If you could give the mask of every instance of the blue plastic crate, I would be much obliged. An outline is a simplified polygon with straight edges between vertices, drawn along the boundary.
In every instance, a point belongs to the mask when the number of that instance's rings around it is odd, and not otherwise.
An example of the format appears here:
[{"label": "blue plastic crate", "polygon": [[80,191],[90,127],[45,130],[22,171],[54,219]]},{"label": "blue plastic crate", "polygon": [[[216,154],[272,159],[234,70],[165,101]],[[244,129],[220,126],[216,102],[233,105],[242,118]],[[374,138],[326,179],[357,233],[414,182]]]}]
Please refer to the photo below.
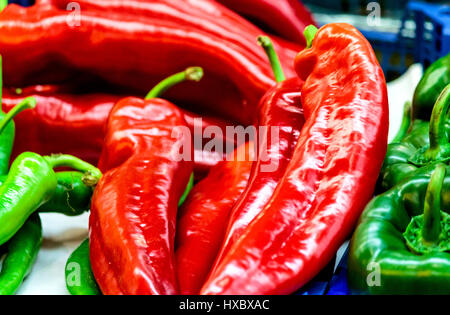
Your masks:
[{"label": "blue plastic crate", "polygon": [[8,3],[13,3],[18,4],[24,6],[29,6],[33,4],[34,4],[35,1],[33,0],[8,0]]},{"label": "blue plastic crate", "polygon": [[437,59],[450,53],[450,5],[437,5],[413,1],[409,3],[407,10],[407,17],[413,19],[416,27],[415,32],[415,44],[414,51],[415,61],[422,63],[426,68]]},{"label": "blue plastic crate", "polygon": [[[434,4],[417,1],[381,1],[382,17],[390,14],[399,23],[399,29],[388,32],[380,30],[376,27],[368,28],[365,22],[360,25],[356,25],[371,43],[383,69],[388,79],[392,79],[404,73],[411,64],[419,62],[427,67],[440,57],[450,53],[450,7],[447,1],[434,1],[442,4]],[[349,16],[357,16],[361,17],[366,15],[365,6],[369,1],[350,0],[342,1],[325,1],[319,2],[306,0],[305,3],[310,4],[314,13],[321,13],[322,7],[328,15],[327,9]],[[331,22],[318,20],[320,24]],[[313,10],[319,8],[317,12]],[[345,20],[341,22],[350,22]]]}]

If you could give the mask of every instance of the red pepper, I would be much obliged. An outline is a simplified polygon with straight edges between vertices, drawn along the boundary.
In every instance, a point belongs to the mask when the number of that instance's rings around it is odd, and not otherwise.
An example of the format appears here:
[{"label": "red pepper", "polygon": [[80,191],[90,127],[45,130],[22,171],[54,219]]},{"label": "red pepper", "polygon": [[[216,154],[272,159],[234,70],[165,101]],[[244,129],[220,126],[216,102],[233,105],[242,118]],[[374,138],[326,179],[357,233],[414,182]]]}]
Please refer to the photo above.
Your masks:
[{"label": "red pepper", "polygon": [[[301,106],[301,95],[300,91],[304,82],[297,78],[286,80],[282,69],[269,38],[260,36],[259,42],[266,50],[273,66],[276,78],[279,83],[269,90],[261,100],[259,116],[259,126],[264,127],[263,132],[259,134],[258,158],[252,170],[247,187],[232,209],[227,229],[221,249],[216,261],[215,265],[219,264],[222,258],[229,250],[233,243],[237,241],[245,231],[248,226],[262,211],[270,199],[278,183],[282,178],[291,159],[301,131],[304,124],[303,110]],[[277,134],[272,133],[273,128],[278,130]]]},{"label": "red pepper", "polygon": [[[5,84],[12,86],[22,86],[35,83],[60,82],[80,72],[94,74],[110,83],[132,88],[142,92],[146,90],[148,85],[160,81],[163,73],[172,73],[195,62],[205,68],[206,77],[198,86],[187,83],[173,90],[167,97],[182,104],[195,104],[203,113],[214,112],[220,116],[247,125],[252,123],[259,99],[274,82],[264,56],[257,47],[253,39],[262,34],[260,30],[225,8],[206,0],[188,2],[173,0],[112,2],[103,0],[79,1],[82,11],[79,17],[80,26],[76,26],[77,20],[68,21],[72,15],[65,9],[70,1],[49,1],[58,6],[38,4],[28,8],[10,5],[0,13],[0,53],[5,57]],[[291,63],[298,49],[279,47],[282,60],[290,74],[294,74]],[[89,8],[95,5],[100,9]]]},{"label": "red pepper", "polygon": [[311,13],[299,0],[217,0],[220,3],[255,22],[257,25],[262,24],[263,28],[272,31],[286,39],[295,42],[305,45],[305,40],[303,34],[304,29],[309,25],[316,24]]},{"label": "red pepper", "polygon": [[[210,276],[200,292],[204,294],[285,294],[293,292],[313,278],[332,258],[339,247],[353,229],[357,219],[372,196],[387,146],[388,122],[388,102],[385,78],[369,42],[353,27],[347,24],[329,24],[321,28],[314,38],[312,48],[301,52],[295,60],[295,66],[301,79],[305,80],[301,98],[306,120],[292,158],[272,197],[260,215],[253,221],[239,240],[232,246],[222,262]],[[312,28],[306,29],[308,35]]]},{"label": "red pepper", "polygon": [[[121,97],[113,95],[97,93],[76,95],[71,93],[71,87],[66,86],[50,85],[43,86],[37,85],[18,90],[8,89],[3,90],[3,107],[7,113],[26,97],[33,96],[37,101],[38,107],[17,117],[14,122],[18,125],[14,151],[14,156],[26,151],[30,151],[45,155],[51,154],[55,152],[61,152],[79,157],[94,164],[98,162],[102,149],[106,120],[113,106]],[[183,111],[186,122],[194,136],[199,136],[198,131],[204,132],[205,128],[212,126],[219,126],[223,131],[226,135],[226,126],[232,124],[213,117],[201,117],[194,113]],[[211,167],[223,159],[222,155],[214,152],[203,152],[201,148],[194,148],[195,174],[196,178],[201,178],[205,176]],[[202,118],[201,130],[197,130],[194,125],[194,118]],[[70,137],[71,141],[67,141]],[[224,137],[223,141],[227,141]]]},{"label": "red pepper", "polygon": [[241,146],[224,161],[213,167],[207,177],[196,185],[181,208],[177,227],[176,244],[176,267],[181,294],[198,294],[200,289],[207,277],[222,242],[230,211],[235,203],[246,187],[254,159],[254,144],[250,142]]},{"label": "red pepper", "polygon": [[197,80],[199,74],[198,70],[189,69],[184,72],[173,76],[153,89],[144,100],[132,97],[121,100],[114,106],[108,119],[104,148],[99,165],[104,174],[95,191],[92,201],[90,221],[90,256],[93,272],[103,294],[176,294],[178,290],[174,264],[174,243],[176,218],[178,203],[186,188],[193,169],[193,163],[178,157],[179,149],[187,150],[186,146],[191,142],[190,137],[182,132],[173,132],[175,128],[187,126],[181,112],[178,108],[169,102],[156,97],[167,87],[186,79]]}]

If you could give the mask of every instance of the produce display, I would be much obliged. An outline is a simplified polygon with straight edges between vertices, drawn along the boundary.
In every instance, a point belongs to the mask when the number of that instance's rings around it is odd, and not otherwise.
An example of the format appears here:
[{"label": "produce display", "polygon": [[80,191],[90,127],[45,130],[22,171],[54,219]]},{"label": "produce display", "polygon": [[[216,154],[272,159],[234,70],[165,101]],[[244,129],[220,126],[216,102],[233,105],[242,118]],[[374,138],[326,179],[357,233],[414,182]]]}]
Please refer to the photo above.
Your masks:
[{"label": "produce display", "polygon": [[357,28],[344,22],[317,25],[311,12],[298,0],[35,0],[28,7],[0,2],[0,295],[18,294],[45,244],[45,217],[49,213],[72,217],[89,214],[88,233],[81,238],[60,273],[71,295],[291,295],[311,284],[327,270],[333,269],[336,253],[349,238],[347,277],[348,294],[450,294],[450,144],[450,53],[428,66],[410,102],[405,104],[403,121],[394,140],[388,144],[389,106],[386,78],[371,44]]}]

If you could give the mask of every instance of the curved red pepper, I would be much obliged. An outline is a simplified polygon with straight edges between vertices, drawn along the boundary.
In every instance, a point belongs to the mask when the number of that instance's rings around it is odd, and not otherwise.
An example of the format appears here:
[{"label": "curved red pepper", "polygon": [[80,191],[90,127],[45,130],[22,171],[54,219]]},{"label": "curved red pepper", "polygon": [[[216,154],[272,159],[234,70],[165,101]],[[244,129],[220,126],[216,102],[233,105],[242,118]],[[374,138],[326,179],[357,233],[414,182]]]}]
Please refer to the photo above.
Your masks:
[{"label": "curved red pepper", "polygon": [[[173,149],[185,144],[186,139],[182,134],[175,136],[171,133],[175,127],[184,126],[185,122],[182,114],[173,104],[161,99],[144,100],[135,98],[127,98],[120,101],[114,106],[108,121],[104,148],[99,165],[104,174],[95,191],[92,201],[90,223],[90,239],[92,244],[90,254],[93,272],[103,294],[176,294],[178,290],[174,266],[173,249],[177,204],[187,185],[193,169],[192,162],[175,160]],[[111,282],[116,284],[111,287]]]},{"label": "curved red pepper", "polygon": [[257,24],[261,24],[270,30],[288,40],[305,45],[305,40],[303,34],[304,29],[309,25],[316,24],[312,15],[306,7],[298,0],[216,0],[220,3],[255,22]]},{"label": "curved red pepper", "polygon": [[372,196],[376,181],[387,147],[388,121],[388,102],[385,78],[369,42],[352,26],[345,24],[330,24],[321,28],[314,39],[312,48],[301,52],[296,59],[295,65],[300,77],[306,81],[302,89],[302,103],[306,120],[292,158],[283,177],[268,204],[260,215],[250,224],[245,233],[232,247],[201,290],[202,294],[284,294],[293,292],[313,278],[330,260],[353,228],[362,210]]},{"label": "curved red pepper", "polygon": [[[204,112],[216,112],[219,116],[248,125],[253,123],[254,115],[259,99],[274,82],[269,66],[254,41],[261,31],[230,11],[209,1],[194,1],[199,4],[193,8],[193,4],[180,1],[161,0],[157,3],[129,1],[115,9],[112,2],[98,0],[99,4],[111,6],[111,10],[96,10],[82,9],[80,16],[80,26],[71,26],[65,4],[72,1],[59,1],[61,7],[37,4],[26,9],[12,4],[0,13],[0,53],[4,56],[6,85],[19,86],[36,83],[57,82],[71,77],[80,71],[92,73],[113,84],[130,87],[144,92],[148,86],[161,80],[161,74],[168,73],[195,63],[205,68],[205,78],[200,84],[194,85],[187,83],[175,89],[167,95],[178,103],[196,104]],[[290,48],[280,48],[281,60],[288,65],[287,70],[293,75],[291,63],[296,51]],[[88,6],[87,1],[79,4]]]},{"label": "curved red pepper", "polygon": [[[253,167],[247,187],[232,209],[223,243],[215,264],[217,265],[230,248],[242,235],[248,226],[262,211],[270,199],[278,183],[282,178],[291,159],[304,123],[303,111],[301,107],[301,89],[303,82],[296,77],[279,83],[267,92],[261,101],[259,125],[264,127],[265,134],[259,134],[258,158]],[[274,138],[271,132],[271,127],[278,128],[278,137]]]},{"label": "curved red pepper", "polygon": [[[303,111],[301,105],[301,95],[300,91],[304,82],[297,78],[285,80],[284,74],[276,53],[269,38],[260,36],[259,41],[265,50],[273,67],[275,76],[279,83],[267,92],[260,102],[259,117],[259,126],[263,128],[259,134],[258,158],[253,167],[248,186],[233,208],[220,252],[215,262],[215,267],[219,264],[222,258],[226,254],[233,243],[239,239],[253,219],[259,215],[271,197],[278,183],[281,179],[291,158],[304,123]],[[277,130],[275,135],[272,131],[273,127]]]},{"label": "curved red pepper", "polygon": [[[97,93],[93,94],[69,94],[70,87],[55,85],[37,86],[26,87],[19,93],[11,89],[4,89],[2,103],[6,113],[26,97],[33,96],[37,101],[38,106],[34,109],[26,112],[16,118],[14,122],[18,125],[14,151],[14,156],[27,151],[35,152],[40,154],[47,155],[57,152],[61,152],[79,157],[94,164],[98,163],[102,148],[107,118],[113,106],[122,97],[113,95]],[[205,128],[212,126],[219,126],[223,131],[226,135],[226,126],[231,124],[214,117],[201,117],[197,114],[187,111],[183,111],[186,122],[191,131],[192,135],[197,136],[198,131],[204,132]],[[196,178],[201,178],[206,175],[210,168],[224,159],[219,153],[203,152],[201,148],[195,148],[194,157]],[[194,127],[194,118],[202,118],[201,130]],[[227,141],[224,137],[223,141]]]},{"label": "curved red pepper", "polygon": [[230,211],[235,203],[246,187],[254,159],[254,144],[250,142],[241,146],[226,160],[211,169],[207,177],[196,185],[181,208],[177,227],[176,244],[176,266],[181,294],[197,294],[207,277],[222,242]]}]

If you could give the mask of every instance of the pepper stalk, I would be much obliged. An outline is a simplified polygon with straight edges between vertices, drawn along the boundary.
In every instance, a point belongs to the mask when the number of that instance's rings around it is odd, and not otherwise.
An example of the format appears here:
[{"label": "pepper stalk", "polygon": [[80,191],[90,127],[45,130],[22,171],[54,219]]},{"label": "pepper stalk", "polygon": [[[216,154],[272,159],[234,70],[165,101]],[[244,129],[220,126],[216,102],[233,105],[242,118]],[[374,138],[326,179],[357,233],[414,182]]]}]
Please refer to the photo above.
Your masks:
[{"label": "pepper stalk", "polygon": [[424,214],[413,218],[405,231],[404,235],[408,247],[414,252],[418,254],[424,254],[432,252],[443,252],[450,251],[450,240],[449,236],[450,228],[450,216],[441,210],[441,194],[446,174],[446,166],[443,164],[438,164],[431,176],[427,189],[425,197]]},{"label": "pepper stalk", "polygon": [[5,128],[18,114],[27,109],[34,109],[36,106],[36,99],[33,97],[28,97],[22,101],[18,104],[11,110],[6,115],[0,122],[0,133],[2,133]]},{"label": "pepper stalk", "polygon": [[274,47],[269,37],[265,36],[259,36],[258,39],[258,43],[265,51],[271,64],[271,66],[273,70],[275,78],[277,82],[281,82],[285,80],[286,78],[283,71],[279,58],[275,51]]},{"label": "pepper stalk", "polygon": [[[190,81],[199,82],[203,77],[204,73],[202,67],[188,67],[185,71],[177,73],[165,79],[159,83],[149,92],[145,98],[147,100],[160,97],[162,95],[168,90],[174,86],[178,84],[183,82]],[[194,174],[192,173],[188,183],[185,191],[181,197],[179,201],[178,206],[182,205],[186,199],[189,193],[192,189],[194,185]]]},{"label": "pepper stalk", "polygon": [[450,140],[447,134],[446,129],[447,113],[450,107],[450,83],[442,92],[439,97],[434,106],[430,122],[429,131],[430,145],[421,149],[409,160],[414,164],[418,166],[423,166],[432,162],[445,162],[450,160]]}]

